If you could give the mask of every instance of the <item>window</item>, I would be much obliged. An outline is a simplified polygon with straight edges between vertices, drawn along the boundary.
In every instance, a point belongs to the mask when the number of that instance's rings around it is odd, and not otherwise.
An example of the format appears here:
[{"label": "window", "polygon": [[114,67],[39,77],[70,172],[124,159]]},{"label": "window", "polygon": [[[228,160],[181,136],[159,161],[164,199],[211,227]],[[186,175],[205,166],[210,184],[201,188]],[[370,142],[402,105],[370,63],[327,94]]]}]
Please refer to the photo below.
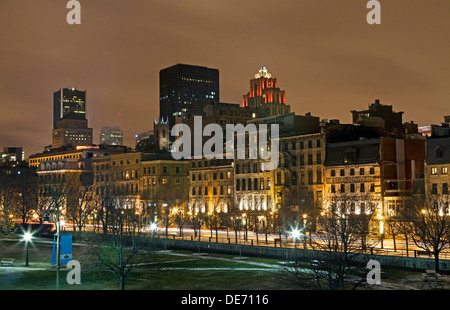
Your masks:
[{"label": "window", "polygon": [[176,168],[176,174],[179,174],[180,172],[180,170],[178,166]]},{"label": "window", "polygon": [[236,182],[236,191],[240,191],[240,179],[237,179]]},{"label": "window", "polygon": [[208,186],[205,187],[204,195],[208,195]]},{"label": "window", "polygon": [[308,165],[312,165],[313,163],[313,155],[312,154],[308,154]]},{"label": "window", "polygon": [[351,183],[353,184],[350,184],[350,192],[353,193],[355,192],[355,184]]},{"label": "window", "polygon": [[308,184],[313,184],[313,171],[314,170],[310,169],[308,171]]},{"label": "window", "polygon": [[317,153],[316,156],[316,162],[317,164],[321,164],[322,162],[321,157],[321,153]]},{"label": "window", "polygon": [[360,205],[360,209],[361,213],[365,212],[365,204],[363,201]]},{"label": "window", "polygon": [[330,175],[332,177],[334,177],[336,174],[335,170],[331,170]]},{"label": "window", "polygon": [[376,184],[372,183],[370,185],[370,192],[375,192],[375,185]]},{"label": "window", "polygon": [[373,167],[371,167],[369,173],[370,174],[372,175],[375,174],[375,168]]},{"label": "window", "polygon": [[240,165],[238,164],[236,164],[236,174],[239,174],[240,172]]},{"label": "window", "polygon": [[165,166],[163,166],[163,173],[167,173],[167,167]]},{"label": "window", "polygon": [[192,195],[195,196],[196,194],[196,190],[194,186],[192,189]]},{"label": "window", "polygon": [[231,195],[231,187],[229,184],[227,187],[227,194],[230,195]]},{"label": "window", "polygon": [[350,170],[350,175],[353,176],[355,175],[355,170],[356,169],[352,168]]},{"label": "window", "polygon": [[302,153],[299,157],[300,166],[304,166],[305,164],[305,159],[303,154]]},{"label": "window", "polygon": [[[217,189],[214,185],[213,190],[213,195],[217,195]],[[221,185],[221,191],[223,191],[223,187]]]},{"label": "window", "polygon": [[312,142],[314,141],[310,140],[308,142],[308,148],[313,148],[313,143]]},{"label": "window", "polygon": [[301,141],[300,144],[300,149],[304,149],[304,141]]},{"label": "window", "polygon": [[341,193],[345,193],[345,184],[341,184],[340,187],[340,191]]},{"label": "window", "polygon": [[442,194],[447,195],[448,195],[448,183],[443,183],[442,186]]},{"label": "window", "polygon": [[336,193],[336,189],[334,184],[332,185],[331,186],[331,193],[334,193],[332,194]]},{"label": "window", "polygon": [[266,183],[267,186],[267,190],[270,190],[271,188],[271,183],[270,178],[267,178]]},{"label": "window", "polygon": [[435,167],[431,168],[431,175],[437,175],[437,169],[438,168]]},{"label": "window", "polygon": [[360,192],[363,193],[365,192],[365,185],[366,184],[362,183],[360,185]]},{"label": "window", "polygon": [[264,178],[260,178],[260,190],[264,190]]},{"label": "window", "polygon": [[316,147],[319,147],[317,148],[321,147],[321,140],[317,140],[316,143]]},{"label": "window", "polygon": [[282,184],[282,177],[281,172],[277,172],[277,176],[276,183],[277,185]]},{"label": "window", "polygon": [[167,178],[162,178],[162,184],[167,184]]},{"label": "window", "polygon": [[252,190],[252,179],[249,178],[248,181],[248,190]]},{"label": "window", "polygon": [[258,190],[258,179],[256,178],[254,178],[253,183],[253,188],[254,190]]},{"label": "window", "polygon": [[439,158],[443,158],[444,153],[442,148],[440,147],[439,146],[436,150],[436,157]]},{"label": "window", "polygon": [[231,179],[231,172],[227,172],[227,179]]},{"label": "window", "polygon": [[319,167],[318,166],[316,173],[316,183],[318,184],[322,184],[322,169]]},{"label": "window", "polygon": [[360,168],[360,175],[364,175],[365,171],[365,169],[364,168]]},{"label": "window", "polygon": [[340,171],[340,176],[345,176],[345,171],[346,170],[342,169]]},{"label": "window", "polygon": [[441,174],[447,174],[448,172],[448,168],[446,167],[441,167]]},{"label": "window", "polygon": [[432,191],[431,189],[432,193],[433,194],[437,194],[437,183],[433,183],[432,186]]}]

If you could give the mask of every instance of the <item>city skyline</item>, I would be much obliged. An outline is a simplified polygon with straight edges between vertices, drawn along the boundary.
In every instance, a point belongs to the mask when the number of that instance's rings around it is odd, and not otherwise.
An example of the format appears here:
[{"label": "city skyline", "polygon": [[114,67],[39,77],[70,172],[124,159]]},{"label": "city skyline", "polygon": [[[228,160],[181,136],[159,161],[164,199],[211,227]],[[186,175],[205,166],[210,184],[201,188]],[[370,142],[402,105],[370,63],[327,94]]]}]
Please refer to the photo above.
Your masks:
[{"label": "city skyline", "polygon": [[447,108],[450,93],[446,86],[450,83],[450,62],[446,54],[450,44],[445,36],[450,24],[446,17],[450,4],[443,1],[432,6],[423,1],[382,2],[382,25],[367,25],[365,1],[323,1],[316,3],[293,1],[274,3],[268,1],[250,2],[231,1],[216,3],[197,0],[178,2],[135,1],[131,4],[119,1],[105,4],[100,1],[82,1],[82,25],[69,26],[65,20],[67,10],[64,3],[53,1],[45,3],[27,3],[5,0],[0,13],[0,36],[5,43],[0,48],[0,96],[2,111],[0,118],[0,144],[4,146],[22,146],[27,157],[42,150],[51,142],[52,96],[57,89],[72,87],[88,91],[87,119],[94,129],[94,138],[99,135],[101,126],[119,126],[124,130],[124,144],[133,146],[134,135],[151,129],[153,120],[159,113],[159,71],[178,62],[220,69],[220,101],[241,104],[243,95],[247,93],[250,80],[261,66],[266,66],[279,81],[286,93],[286,102],[296,114],[312,113],[323,119],[339,119],[344,123],[351,123],[351,110],[364,110],[376,99],[398,111],[405,111],[403,122],[414,121],[420,125],[439,124],[450,112]]}]

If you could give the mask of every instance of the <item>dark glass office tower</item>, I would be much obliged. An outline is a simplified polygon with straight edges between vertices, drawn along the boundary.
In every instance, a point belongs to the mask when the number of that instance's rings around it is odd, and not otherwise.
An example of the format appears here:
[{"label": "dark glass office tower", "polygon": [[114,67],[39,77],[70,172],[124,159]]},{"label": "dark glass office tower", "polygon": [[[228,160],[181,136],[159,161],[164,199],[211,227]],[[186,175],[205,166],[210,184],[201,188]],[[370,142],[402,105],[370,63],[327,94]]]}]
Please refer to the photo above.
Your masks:
[{"label": "dark glass office tower", "polygon": [[194,102],[198,100],[205,100],[211,102],[219,102],[219,70],[200,66],[178,64],[160,71],[160,119],[168,120],[170,128],[175,124],[175,117],[180,116],[191,110]]},{"label": "dark glass office tower", "polygon": [[64,88],[59,90],[54,93],[53,123],[53,129],[57,129],[57,121],[70,114],[74,113],[80,116],[76,118],[86,118],[86,92],[78,90],[74,88]]}]

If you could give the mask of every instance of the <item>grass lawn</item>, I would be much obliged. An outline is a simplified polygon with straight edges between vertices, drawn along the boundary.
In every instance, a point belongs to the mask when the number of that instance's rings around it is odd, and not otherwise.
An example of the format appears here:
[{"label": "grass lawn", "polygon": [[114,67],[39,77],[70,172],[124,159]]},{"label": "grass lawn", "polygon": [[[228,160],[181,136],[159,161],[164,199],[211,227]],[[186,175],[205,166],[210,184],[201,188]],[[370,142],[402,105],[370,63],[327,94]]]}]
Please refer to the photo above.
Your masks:
[{"label": "grass lawn", "polygon": [[[222,255],[201,255],[189,252],[161,252],[157,255],[157,259],[152,259],[149,263],[135,267],[126,279],[126,289],[133,290],[232,290],[284,289],[288,286],[282,285],[276,279],[276,272],[266,267],[245,263],[251,259],[239,260],[233,260],[232,256]],[[29,267],[25,267],[26,248],[23,242],[11,241],[0,241],[0,257],[15,257],[14,268],[0,268],[0,290],[54,290],[56,286],[56,269],[51,266],[52,244],[52,239],[43,240],[47,243],[36,242],[29,245]],[[107,271],[84,270],[81,265],[81,285],[69,285],[66,281],[68,269],[62,268],[60,274],[60,290],[112,290],[119,289],[119,283],[113,274]],[[73,251],[75,260],[80,246],[74,245]],[[277,264],[277,260],[263,260],[267,263]],[[254,262],[261,262],[259,258]]]},{"label": "grass lawn", "polygon": [[[282,279],[275,266],[281,265],[279,260],[264,258],[241,258],[230,255],[195,253],[184,251],[159,251],[157,254],[135,267],[126,279],[125,288],[129,290],[275,290],[287,290],[299,288],[291,286]],[[35,242],[29,245],[29,267],[25,267],[26,248],[24,242],[0,240],[0,257],[8,257],[15,258],[13,268],[7,267],[0,267],[0,290],[54,290],[56,286],[56,269],[51,266],[52,246],[53,239],[41,239],[40,242]],[[60,290],[119,290],[119,282],[112,273],[102,269],[89,269],[83,262],[85,246],[74,244],[73,249],[73,258],[81,262],[81,285],[70,285],[65,281],[69,270],[62,266],[60,276]],[[382,268],[382,287],[370,287],[367,289],[420,289],[421,272],[389,268]],[[444,275],[445,289],[450,288],[450,276]]]}]

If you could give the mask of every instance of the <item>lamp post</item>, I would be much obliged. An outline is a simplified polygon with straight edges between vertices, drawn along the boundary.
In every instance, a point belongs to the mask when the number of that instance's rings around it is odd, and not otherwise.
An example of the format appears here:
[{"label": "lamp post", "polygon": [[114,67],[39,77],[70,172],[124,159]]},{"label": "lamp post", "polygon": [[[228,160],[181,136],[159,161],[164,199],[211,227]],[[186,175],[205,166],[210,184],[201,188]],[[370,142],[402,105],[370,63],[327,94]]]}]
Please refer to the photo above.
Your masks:
[{"label": "lamp post", "polygon": [[29,242],[30,242],[32,238],[32,234],[30,232],[26,232],[23,237],[24,242],[25,240],[26,246],[26,261],[25,266],[28,267],[29,265]]},{"label": "lamp post", "polygon": [[298,229],[294,229],[292,232],[292,235],[294,239],[294,248],[297,248],[297,238],[301,237],[300,236],[300,231]]},{"label": "lamp post", "polygon": [[380,230],[381,247],[382,250],[384,248],[383,244],[384,230],[384,219],[382,215],[380,213],[379,215],[380,223],[379,221],[380,228],[379,226]]}]

